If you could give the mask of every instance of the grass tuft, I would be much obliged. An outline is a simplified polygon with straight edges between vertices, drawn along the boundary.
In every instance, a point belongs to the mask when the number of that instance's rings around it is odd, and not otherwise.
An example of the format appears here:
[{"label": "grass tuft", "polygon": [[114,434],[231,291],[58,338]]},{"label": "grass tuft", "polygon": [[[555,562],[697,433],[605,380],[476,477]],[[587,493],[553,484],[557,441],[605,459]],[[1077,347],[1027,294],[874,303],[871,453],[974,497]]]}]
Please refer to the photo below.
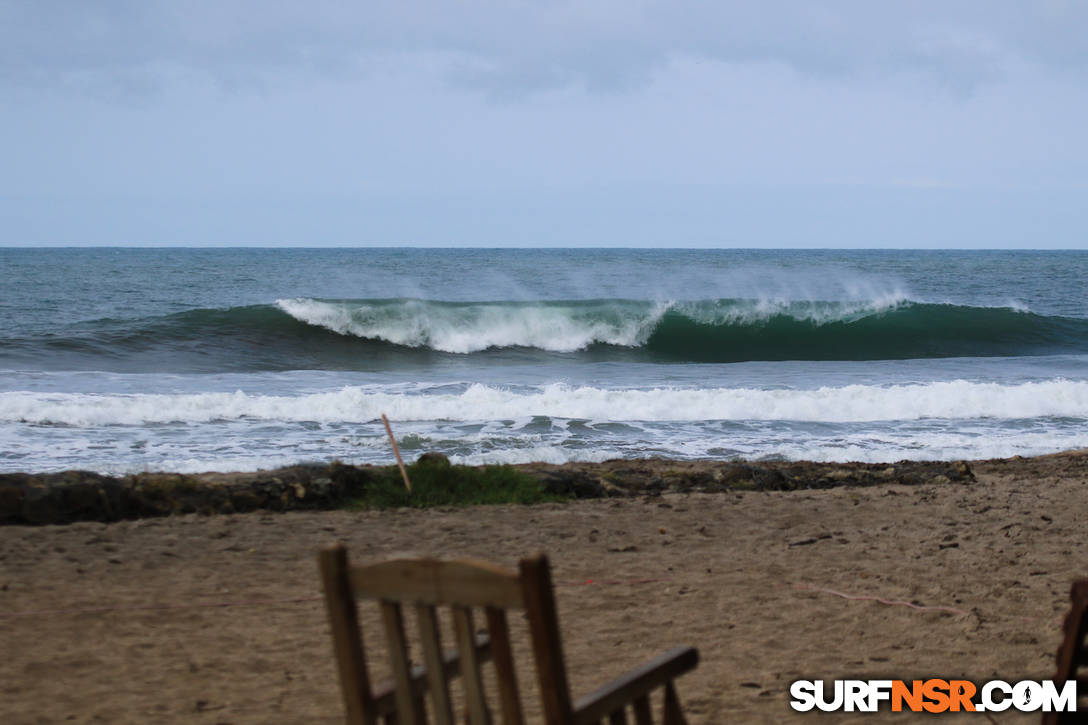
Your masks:
[{"label": "grass tuft", "polygon": [[378,469],[362,488],[359,495],[349,501],[347,507],[354,510],[404,507],[421,508],[436,506],[466,506],[496,504],[527,504],[566,501],[568,497],[546,492],[536,479],[505,465],[483,466],[468,466],[421,462],[406,465],[413,489],[412,494],[406,490],[398,469],[394,466]]}]

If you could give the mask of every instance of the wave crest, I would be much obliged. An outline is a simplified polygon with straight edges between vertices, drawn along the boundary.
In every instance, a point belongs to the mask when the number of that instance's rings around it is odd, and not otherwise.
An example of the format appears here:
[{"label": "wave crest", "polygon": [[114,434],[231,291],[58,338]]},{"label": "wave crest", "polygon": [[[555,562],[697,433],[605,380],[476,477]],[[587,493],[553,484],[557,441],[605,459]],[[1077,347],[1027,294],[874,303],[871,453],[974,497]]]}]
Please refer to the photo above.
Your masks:
[{"label": "wave crest", "polygon": [[349,337],[436,352],[469,354],[491,349],[518,348],[567,353],[599,347],[638,349],[652,359],[679,362],[732,362],[750,360],[852,360],[989,355],[1011,355],[1088,351],[1088,320],[1038,316],[1023,308],[966,306],[913,302],[897,294],[864,301],[802,301],[782,299],[730,299],[683,301],[596,300],[468,303],[409,300],[324,301],[306,298],[278,300],[276,305],[294,321]]},{"label": "wave crest", "polygon": [[384,341],[402,346],[465,354],[493,348],[522,347],[557,352],[573,352],[597,344],[631,347],[642,347],[669,307],[669,303],[646,303],[611,301],[568,303],[445,303],[422,300],[355,301],[336,302],[297,298],[277,300],[276,306],[297,320],[345,335]]}]

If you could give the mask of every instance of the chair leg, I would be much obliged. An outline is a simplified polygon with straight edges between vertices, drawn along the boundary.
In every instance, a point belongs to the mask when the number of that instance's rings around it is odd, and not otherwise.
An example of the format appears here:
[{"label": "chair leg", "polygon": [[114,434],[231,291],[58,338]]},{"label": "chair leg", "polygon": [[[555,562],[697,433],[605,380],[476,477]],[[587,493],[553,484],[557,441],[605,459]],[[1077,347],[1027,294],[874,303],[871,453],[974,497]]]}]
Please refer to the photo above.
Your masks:
[{"label": "chair leg", "polygon": [[663,707],[663,725],[687,725],[687,722],[683,714],[673,682],[670,680],[665,686],[665,691]]}]

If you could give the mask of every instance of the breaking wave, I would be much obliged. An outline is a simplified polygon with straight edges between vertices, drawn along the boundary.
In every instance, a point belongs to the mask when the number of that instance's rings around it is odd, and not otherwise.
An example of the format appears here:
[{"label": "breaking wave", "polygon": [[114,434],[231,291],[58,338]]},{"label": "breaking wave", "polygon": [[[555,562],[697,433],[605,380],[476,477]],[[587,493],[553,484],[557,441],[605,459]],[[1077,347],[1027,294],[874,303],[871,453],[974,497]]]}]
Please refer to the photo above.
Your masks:
[{"label": "breaking wave", "polygon": [[969,306],[919,302],[892,296],[860,302],[725,299],[675,302],[613,299],[517,302],[446,302],[415,299],[354,300],[282,299],[273,304],[220,309],[198,309],[161,317],[86,322],[40,338],[0,339],[0,366],[17,367],[19,360],[51,360],[62,369],[119,369],[127,366],[180,371],[242,371],[302,369],[372,369],[414,362],[426,364],[446,356],[486,355],[502,361],[504,354],[586,356],[590,359],[656,362],[724,362],[795,360],[880,360],[921,358],[1088,353],[1088,319],[1040,315],[1022,308]]}]

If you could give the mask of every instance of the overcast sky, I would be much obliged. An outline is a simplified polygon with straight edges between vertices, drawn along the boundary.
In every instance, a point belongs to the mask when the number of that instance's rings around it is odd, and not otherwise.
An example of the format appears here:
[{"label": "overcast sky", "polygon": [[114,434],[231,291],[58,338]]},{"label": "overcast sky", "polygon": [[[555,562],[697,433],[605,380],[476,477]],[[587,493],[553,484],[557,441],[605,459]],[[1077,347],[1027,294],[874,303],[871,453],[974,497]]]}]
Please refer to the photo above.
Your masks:
[{"label": "overcast sky", "polygon": [[894,2],[632,0],[565,2],[191,0],[0,0],[0,244],[359,245],[869,247],[1088,247],[1088,2],[1068,0]]}]

